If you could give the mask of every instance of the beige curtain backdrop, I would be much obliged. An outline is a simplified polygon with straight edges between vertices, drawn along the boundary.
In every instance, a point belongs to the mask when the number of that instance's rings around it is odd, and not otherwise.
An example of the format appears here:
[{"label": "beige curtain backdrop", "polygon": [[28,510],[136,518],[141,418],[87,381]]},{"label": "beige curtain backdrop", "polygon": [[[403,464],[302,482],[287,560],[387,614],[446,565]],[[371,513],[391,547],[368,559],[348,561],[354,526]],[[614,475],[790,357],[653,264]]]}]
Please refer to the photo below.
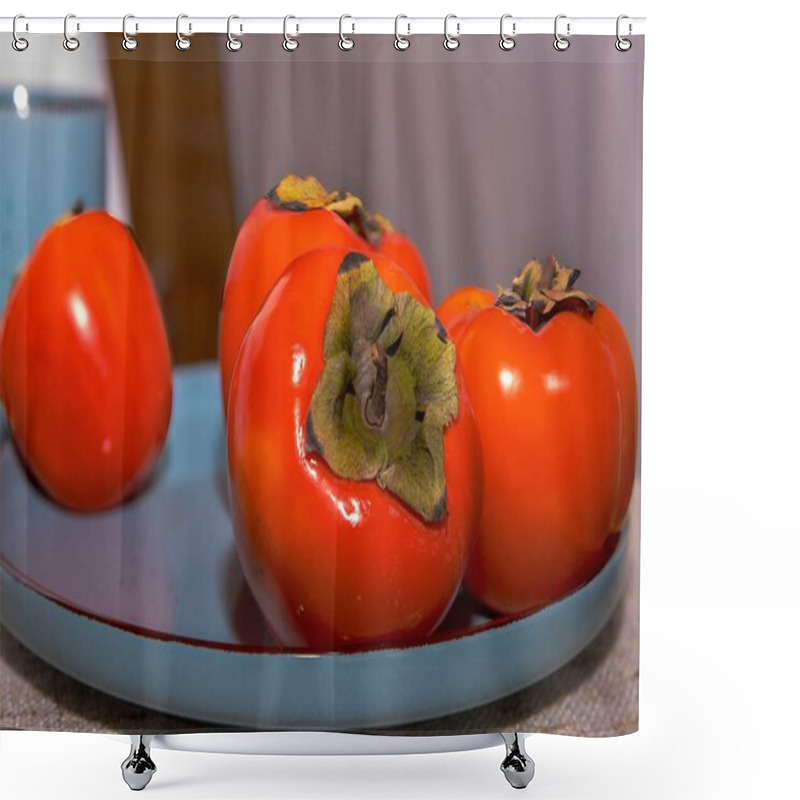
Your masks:
[{"label": "beige curtain backdrop", "polygon": [[438,36],[412,37],[412,46],[405,52],[396,51],[389,36],[356,36],[353,50],[342,54],[332,36],[305,36],[294,54],[284,53],[278,37],[251,37],[239,53],[221,55],[227,134],[238,219],[287,172],[316,175],[330,188],[347,188],[361,195],[368,207],[380,211],[413,237],[430,267],[437,302],[460,283],[476,283],[492,288],[508,279],[531,256],[555,252],[562,261],[583,270],[582,286],[601,297],[620,315],[640,363],[639,313],[641,288],[641,107],[644,47],[642,36],[626,54],[616,51],[613,36],[576,36],[567,52],[556,52],[549,36],[523,37],[511,52],[500,51],[497,36],[465,36],[458,51],[446,52]]}]

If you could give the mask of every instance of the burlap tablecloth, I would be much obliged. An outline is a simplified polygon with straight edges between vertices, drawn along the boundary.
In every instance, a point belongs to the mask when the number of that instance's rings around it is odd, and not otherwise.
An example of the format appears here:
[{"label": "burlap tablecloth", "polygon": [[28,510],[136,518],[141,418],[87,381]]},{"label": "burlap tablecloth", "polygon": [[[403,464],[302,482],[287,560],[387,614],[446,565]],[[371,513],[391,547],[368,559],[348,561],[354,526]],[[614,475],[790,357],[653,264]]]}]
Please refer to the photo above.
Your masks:
[{"label": "burlap tablecloth", "polygon": [[[602,631],[575,659],[547,678],[526,689],[489,704],[447,717],[392,729],[416,734],[503,731],[543,732],[598,737],[631,733],[638,729],[639,643],[639,585],[640,519],[638,491],[634,493],[626,569],[627,585],[624,598]],[[34,655],[2,628],[0,632],[0,727],[17,729],[86,732],[153,732],[218,730],[222,728],[154,712],[101,693],[63,674]]]}]

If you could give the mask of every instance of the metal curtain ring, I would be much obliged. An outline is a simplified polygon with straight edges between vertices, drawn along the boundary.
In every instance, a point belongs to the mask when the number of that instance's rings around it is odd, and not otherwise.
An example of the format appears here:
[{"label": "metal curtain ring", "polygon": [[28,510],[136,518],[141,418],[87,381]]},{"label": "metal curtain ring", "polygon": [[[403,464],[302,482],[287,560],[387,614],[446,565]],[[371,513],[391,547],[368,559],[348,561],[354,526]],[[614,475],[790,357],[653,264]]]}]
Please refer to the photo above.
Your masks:
[{"label": "metal curtain ring", "polygon": [[460,43],[458,37],[460,34],[460,22],[456,21],[456,32],[455,36],[451,35],[448,30],[448,24],[451,19],[457,19],[456,14],[448,14],[444,20],[444,36],[443,47],[449,51],[454,51],[459,47]]},{"label": "metal curtain ring", "polygon": [[[80,45],[80,41],[75,37],[68,34],[68,24],[70,19],[73,19],[77,16],[74,14],[67,14],[64,19],[64,36],[63,47],[70,52],[77,50]],[[79,25],[76,25],[76,29],[79,30]]]},{"label": "metal curtain ring", "polygon": [[[297,38],[289,35],[288,30],[288,24],[289,20],[294,20],[297,18],[291,14],[284,17],[283,33],[284,39],[282,47],[289,52],[295,51],[299,45]],[[297,27],[297,31],[299,34],[299,24]]]},{"label": "metal curtain ring", "polygon": [[[191,45],[191,40],[182,34],[180,28],[181,19],[189,18],[187,14],[179,14],[176,19],[176,48],[182,51],[188,50]],[[189,25],[189,31],[191,34],[191,22]]]},{"label": "metal curtain ring", "polygon": [[[626,52],[632,48],[632,40],[622,37],[620,32],[621,22],[624,19],[629,19],[628,15],[621,15],[617,18],[616,27],[616,36],[617,40],[615,44],[616,49],[621,52]],[[628,27],[628,34],[630,35],[632,31],[632,26],[629,22]]]},{"label": "metal curtain ring", "polygon": [[[406,15],[402,14],[395,17],[395,38],[394,47],[399,51],[407,50],[411,44],[410,39],[400,35],[399,30],[399,21],[402,19],[408,19]],[[410,23],[407,23],[408,35],[410,35]]]},{"label": "metal curtain ring", "polygon": [[[231,25],[232,21],[240,18],[236,15],[232,15],[228,17],[227,28],[227,34],[228,40],[226,44],[227,49],[232,52],[237,52],[243,47],[243,41],[233,36],[231,30]],[[242,27],[240,24],[240,32],[242,31]]]},{"label": "metal curtain ring", "polygon": [[[127,21],[130,19],[135,19],[134,15],[130,14],[126,14],[123,18],[122,25],[122,34],[123,38],[121,44],[122,47],[127,51],[135,50],[138,45],[137,39],[128,35],[127,30]],[[134,29],[138,30],[138,25],[136,25]]]},{"label": "metal curtain ring", "polygon": [[[19,36],[17,32],[17,26],[18,20],[27,18],[23,15],[19,14],[14,16],[12,26],[12,46],[15,51],[21,52],[27,49],[29,45],[28,40]],[[26,28],[27,30],[27,23]]]},{"label": "metal curtain ring", "polygon": [[[346,19],[353,19],[349,14],[343,14],[339,20],[339,41],[338,45],[341,50],[348,51],[354,47],[354,40],[344,35],[343,30],[343,24]],[[355,32],[355,22],[352,25],[352,32]]]},{"label": "metal curtain ring", "polygon": [[500,19],[500,40],[499,45],[502,50],[507,51],[513,49],[516,43],[513,37],[516,33],[516,23],[512,21],[512,34],[510,35],[506,34],[504,28],[505,20],[513,18],[511,14],[503,14]]},{"label": "metal curtain ring", "polygon": [[[569,48],[570,43],[568,39],[561,36],[558,29],[560,20],[568,18],[565,14],[560,14],[555,17],[554,28],[554,33],[555,37],[554,44],[555,49],[562,52]],[[570,23],[567,21],[567,36],[570,36]]]}]

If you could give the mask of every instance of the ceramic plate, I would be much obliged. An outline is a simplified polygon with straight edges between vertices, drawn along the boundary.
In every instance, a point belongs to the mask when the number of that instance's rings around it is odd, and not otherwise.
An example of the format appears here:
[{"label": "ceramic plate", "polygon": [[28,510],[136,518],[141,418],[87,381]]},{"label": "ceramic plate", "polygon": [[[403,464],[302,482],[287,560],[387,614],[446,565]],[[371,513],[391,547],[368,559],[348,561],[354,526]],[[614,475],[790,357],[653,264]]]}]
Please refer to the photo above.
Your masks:
[{"label": "ceramic plate", "polygon": [[57,668],[100,690],[153,709],[206,722],[260,729],[348,729],[398,725],[438,717],[490,702],[534,683],[570,660],[587,645],[605,624],[622,595],[627,538],[624,532],[603,570],[576,592],[536,613],[514,618],[489,619],[464,595],[460,595],[439,631],[424,643],[342,653],[314,654],[282,651],[271,641],[240,571],[227,510],[224,441],[218,375],[215,364],[178,369],[175,379],[173,416],[167,446],[157,475],[138,497],[113,511],[88,515],[71,513],[50,502],[31,482],[5,432],[0,453],[0,549],[3,622],[20,641]]}]

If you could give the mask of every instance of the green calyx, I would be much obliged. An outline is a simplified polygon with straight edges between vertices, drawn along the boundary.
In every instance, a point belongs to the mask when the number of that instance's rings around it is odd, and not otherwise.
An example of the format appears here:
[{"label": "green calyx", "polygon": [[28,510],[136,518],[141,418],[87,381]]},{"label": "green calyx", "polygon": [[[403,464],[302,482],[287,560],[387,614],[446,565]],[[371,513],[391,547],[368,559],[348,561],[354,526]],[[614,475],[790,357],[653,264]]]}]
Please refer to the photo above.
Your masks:
[{"label": "green calyx", "polygon": [[558,313],[569,311],[591,315],[595,308],[595,300],[589,295],[574,288],[581,272],[577,269],[563,266],[554,256],[550,254],[546,267],[534,259],[528,262],[513,281],[511,289],[500,287],[495,305],[518,317],[534,330],[538,330]]},{"label": "green calyx", "polygon": [[369,258],[352,252],[342,262],[324,332],[324,366],[313,395],[306,421],[306,452],[321,454],[336,475],[351,480],[376,480],[381,487],[400,498],[428,522],[437,522],[447,515],[447,495],[444,466],[444,429],[458,415],[458,396],[455,372],[456,350],[432,311],[406,292],[394,294],[381,279]]}]

